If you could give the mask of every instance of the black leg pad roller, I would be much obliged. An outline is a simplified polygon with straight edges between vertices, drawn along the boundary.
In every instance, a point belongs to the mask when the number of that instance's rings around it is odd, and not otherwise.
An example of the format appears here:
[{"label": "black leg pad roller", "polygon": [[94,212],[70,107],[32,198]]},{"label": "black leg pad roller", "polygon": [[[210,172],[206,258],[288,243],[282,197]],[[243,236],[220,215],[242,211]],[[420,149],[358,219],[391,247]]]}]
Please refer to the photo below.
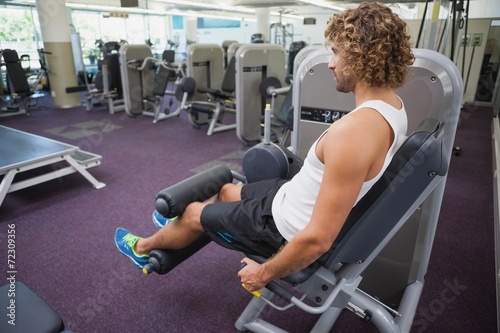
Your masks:
[{"label": "black leg pad roller", "polygon": [[217,194],[225,183],[232,183],[233,177],[231,171],[226,165],[218,165],[210,169],[192,176],[159,192],[156,196],[155,206],[157,211],[164,216],[168,218],[172,218],[181,215],[189,203],[197,201],[204,201]]},{"label": "black leg pad roller", "polygon": [[155,249],[150,252],[148,262],[143,268],[143,273],[148,274],[155,272],[159,274],[165,274],[169,272],[178,265],[209,243],[211,240],[209,236],[204,234],[185,248],[178,250],[163,250]]}]

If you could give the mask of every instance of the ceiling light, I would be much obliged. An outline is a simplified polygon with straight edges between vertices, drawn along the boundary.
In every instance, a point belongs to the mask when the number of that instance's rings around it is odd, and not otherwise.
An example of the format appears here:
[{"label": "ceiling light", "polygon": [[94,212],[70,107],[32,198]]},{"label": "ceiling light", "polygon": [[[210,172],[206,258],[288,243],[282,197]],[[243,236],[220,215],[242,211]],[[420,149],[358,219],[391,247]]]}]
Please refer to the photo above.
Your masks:
[{"label": "ceiling light", "polygon": [[116,7],[112,6],[94,5],[83,4],[71,3],[66,3],[67,7],[75,9],[80,9],[98,11],[122,12],[131,13],[143,14],[160,15],[165,15],[169,13],[166,11],[162,11],[146,9],[136,8]]},{"label": "ceiling light", "polygon": [[343,11],[346,9],[344,8],[339,6],[331,5],[323,1],[311,0],[297,0],[303,3],[320,7],[332,9],[338,11]]},{"label": "ceiling light", "polygon": [[276,16],[280,16],[286,18],[302,20],[304,19],[304,16],[301,16],[292,14],[288,14],[277,12],[271,12],[270,15]]},{"label": "ceiling light", "polygon": [[184,6],[189,6],[209,9],[213,9],[218,10],[239,12],[243,13],[254,14],[256,10],[252,9],[225,5],[220,5],[209,3],[189,1],[177,0],[154,0],[152,1],[171,4],[176,4]]}]

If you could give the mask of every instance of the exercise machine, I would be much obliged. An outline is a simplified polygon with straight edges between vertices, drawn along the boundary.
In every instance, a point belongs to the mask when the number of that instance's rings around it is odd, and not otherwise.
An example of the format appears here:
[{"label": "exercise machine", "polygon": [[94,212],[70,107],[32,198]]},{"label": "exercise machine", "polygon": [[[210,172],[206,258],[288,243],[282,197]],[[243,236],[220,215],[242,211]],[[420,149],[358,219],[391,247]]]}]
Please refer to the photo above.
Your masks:
[{"label": "exercise machine", "polygon": [[[273,77],[280,82],[284,82],[286,75],[286,52],[282,45],[258,43],[256,44],[246,44],[239,46],[235,54],[236,62],[236,77],[235,81],[236,95],[236,133],[238,138],[245,144],[260,142],[263,137],[263,122],[262,120],[267,102],[266,96],[261,93],[261,84],[267,77]],[[282,99],[276,102],[276,107],[280,106],[283,101]]]},{"label": "exercise machine", "polygon": [[135,45],[124,45],[120,48],[119,55],[120,65],[125,111],[129,116],[134,117],[143,114],[143,96],[151,96],[154,86],[154,71],[150,70],[144,71],[137,70],[134,66],[130,66],[130,63],[138,61],[142,63],[144,59],[153,57],[151,49],[147,44],[137,44]]},{"label": "exercise machine", "polygon": [[[333,89],[324,87],[328,84],[316,84],[322,75],[325,83],[331,80],[331,74],[324,70],[331,56],[330,50],[317,50],[309,55],[297,70],[304,74],[297,78],[296,87],[294,119],[297,130],[292,133],[292,151],[300,157],[304,158],[310,146],[322,132],[328,128],[331,123],[345,115],[354,108],[354,101]],[[447,59],[434,52],[418,49],[414,49],[416,60],[413,66],[409,81],[398,92],[408,110],[409,124],[409,132],[414,131],[423,119],[431,117],[448,123],[457,116],[449,112],[459,113],[459,107],[456,100],[462,86],[457,83],[458,79],[453,76],[455,67],[449,64]],[[406,286],[417,277],[414,276],[419,268],[407,264],[412,257],[420,256],[409,244],[419,246],[415,237],[428,228],[435,227],[436,221],[423,221],[426,210],[420,209],[403,230],[400,237],[396,237],[388,247],[387,253],[383,253],[365,273],[364,288],[389,304],[397,305],[401,303],[400,298]],[[374,279],[367,278],[369,273],[388,283],[373,283]],[[454,131],[448,133],[446,143],[451,145],[454,135]],[[302,87],[311,87],[311,83],[315,85],[314,89],[302,89]],[[395,267],[386,267],[390,261]],[[453,122],[447,128],[455,128]],[[320,95],[330,97],[320,99]],[[436,55],[436,59],[431,59],[432,55]],[[452,84],[456,85],[451,88],[447,86]],[[418,113],[413,110],[423,110]]]},{"label": "exercise machine", "polygon": [[234,84],[235,72],[234,58],[224,70],[224,59],[222,47],[215,44],[193,44],[188,47],[186,61],[186,72],[187,76],[183,78],[179,84],[180,92],[177,92],[180,108],[186,110],[188,114],[188,120],[195,128],[199,128],[204,125],[208,124],[207,136],[215,133],[235,129],[235,123],[223,124],[223,117],[226,112],[235,113],[234,100],[235,82]]},{"label": "exercise machine", "polygon": [[290,133],[293,129],[293,87],[294,75],[297,71],[298,67],[308,54],[322,47],[318,45],[301,47],[294,56],[292,63],[288,62],[287,71],[284,82],[274,76],[270,76],[263,79],[259,86],[259,91],[264,98],[267,104],[270,100],[271,114],[271,140],[284,146],[287,141]]},{"label": "exercise machine", "polygon": [[[220,89],[200,88],[196,89],[196,91],[206,94],[207,101],[192,101],[187,107],[190,121],[195,127],[199,127],[204,123],[200,123],[200,115],[204,115],[203,119],[208,118],[208,125],[207,135],[211,135],[215,133],[235,129],[237,123],[223,123],[223,117],[226,112],[236,113],[235,104],[235,59],[233,58],[229,63],[225,71],[223,80]],[[186,78],[192,80],[191,89],[187,91],[191,96],[194,93],[196,84],[192,78]]]},{"label": "exercise machine", "polygon": [[[285,311],[293,305],[306,312],[320,315],[311,332],[329,332],[343,309],[351,310],[364,321],[373,323],[381,332],[409,332],[414,318],[424,283],[445,186],[461,105],[463,84],[456,66],[448,59],[435,51],[416,49],[412,75],[406,85],[398,91],[409,113],[409,135],[380,179],[353,209],[329,252],[306,269],[271,283],[257,293],[235,324],[237,330],[259,332],[285,332],[260,316],[269,306],[278,311]],[[157,211],[169,218],[180,215],[189,202],[204,200],[217,193],[223,184],[233,181],[235,175],[226,167],[219,165],[203,173],[195,175],[158,193],[155,202]],[[325,120],[335,121],[321,103],[317,107],[313,100],[305,98],[309,92],[331,81],[321,82],[324,78],[318,74],[320,69],[326,72],[327,56],[321,62],[317,54],[311,53],[298,68],[299,103],[296,107],[300,122],[317,123],[317,136],[322,132]],[[155,250],[151,252],[149,262],[144,268],[145,274],[154,271],[163,275],[211,241],[203,234],[198,240],[180,251]],[[273,297],[283,298],[288,305],[283,306],[273,301]],[[337,101],[333,95],[323,95],[334,105]],[[262,262],[267,259],[249,255],[252,259]],[[329,55],[329,51],[317,51],[325,55]]]},{"label": "exercise machine", "polygon": [[[159,121],[179,116],[181,111],[180,107],[173,111],[169,108],[173,105],[173,99],[170,98],[169,103],[169,107],[162,110],[165,96],[176,96],[177,85],[179,76],[182,75],[182,64],[178,65],[174,63],[175,59],[175,50],[164,50],[162,54],[162,61],[155,61],[155,84],[152,92],[152,96],[145,96],[146,103],[150,104],[153,110],[151,115],[154,117],[153,123]],[[174,83],[173,89],[169,90],[168,87],[169,83]]]},{"label": "exercise machine", "polygon": [[21,61],[16,51],[9,49],[0,50],[0,60],[4,59],[0,66],[6,67],[6,76],[10,98],[7,106],[1,109],[0,113],[0,117],[19,115],[29,115],[30,113],[29,109],[30,107],[29,99],[32,93],[31,88],[28,82],[26,74],[21,64]]},{"label": "exercise machine", "polygon": [[70,87],[65,90],[69,93],[72,92],[87,91],[86,96],[86,111],[92,111],[97,106],[107,105],[110,114],[114,114],[125,110],[124,99],[124,93],[122,87],[122,76],[120,70],[119,51],[123,43],[115,42],[106,42],[98,41],[99,48],[104,58],[98,61],[98,71],[95,76],[95,82],[93,87],[88,81],[87,76],[84,72],[83,74],[86,85],[82,87]]},{"label": "exercise machine", "polygon": [[[186,50],[186,76],[193,80],[190,86],[194,83],[193,91],[189,93],[190,101],[203,102],[211,102],[210,96],[207,96],[207,90],[214,89],[221,89],[225,74],[224,65],[224,50],[220,45],[214,44],[195,44],[189,44]],[[208,103],[214,105],[214,108],[205,108],[201,106],[204,103],[195,105],[199,106],[199,110],[192,111],[189,105],[185,105],[185,109],[188,113],[188,121],[196,128],[210,123],[207,135],[211,135],[213,132],[210,128],[215,128],[216,121],[221,121],[219,116],[216,118],[212,117],[213,112],[215,111],[215,103]]]},{"label": "exercise machine", "polygon": [[[292,84],[283,86],[281,81],[274,77],[268,77],[261,82],[259,89],[261,93],[270,103],[266,105],[266,109],[264,115],[264,141],[270,140],[268,141],[278,142],[283,145],[287,142],[291,128],[290,125],[294,123],[291,117],[293,117],[292,97]],[[276,101],[280,96],[284,96],[280,107],[276,107]]]},{"label": "exercise machine", "polygon": [[[46,61],[46,55],[50,55],[52,52],[46,52],[43,48],[37,50],[39,58],[39,62],[40,68],[33,70],[28,64],[28,68],[23,68],[26,72],[28,83],[30,86],[30,90],[35,93],[44,89],[49,90],[48,77],[48,69]],[[20,56],[21,63],[24,61],[31,63],[31,59],[30,56],[25,54]]]},{"label": "exercise machine", "polygon": [[[445,184],[445,176],[442,181],[433,188],[415,211],[406,218],[406,223],[383,248],[363,272],[363,279],[358,287],[371,296],[362,296],[363,300],[359,300],[362,309],[368,307],[374,301],[367,301],[370,297],[384,303],[377,307],[383,322],[375,323],[381,331],[392,331],[394,325],[403,331],[409,331],[423,286]],[[409,81],[398,93],[405,103],[409,118],[409,133],[414,132],[425,119],[433,119],[444,124],[442,148],[444,161],[449,161],[453,148],[453,142],[460,111],[462,84],[458,70],[447,58],[436,52],[428,50],[414,49],[416,58]],[[321,89],[328,84],[317,84],[331,55],[329,51],[318,50],[310,54],[299,67],[294,88],[297,90],[294,119],[298,130],[292,133],[292,146],[300,158],[319,135],[333,122],[346,114],[344,110],[353,108],[346,105],[339,109],[339,104],[347,102],[332,92]],[[319,99],[319,94],[329,96],[329,100]],[[365,317],[370,312],[373,316],[374,310],[363,311]],[[331,80],[326,74],[322,80]],[[402,177],[399,181],[405,181],[406,177]],[[407,172],[413,172],[412,166]],[[387,317],[388,312],[392,318]]]},{"label": "exercise machine", "polygon": [[[182,82],[180,86],[185,96],[189,96],[186,103],[181,103],[181,107],[187,110],[190,115],[189,119],[194,126],[198,127],[209,122],[208,135],[221,131],[236,128],[237,137],[245,144],[260,142],[263,136],[263,123],[264,109],[267,102],[266,96],[262,95],[261,90],[262,81],[271,76],[282,83],[286,78],[286,52],[282,46],[270,44],[248,44],[238,45],[234,43],[230,45],[229,50],[234,46],[237,50],[234,56],[230,58],[220,89],[214,84],[213,64],[218,64],[222,62],[221,48],[217,45],[191,45],[188,57],[188,75],[193,79]],[[228,124],[221,124],[224,111],[236,112],[236,123]],[[197,94],[206,94],[209,100],[196,98]],[[205,85],[199,86],[198,82],[202,82]],[[198,49],[204,51],[198,53]],[[213,58],[217,60],[209,60]]]},{"label": "exercise machine", "polygon": [[[177,69],[173,64],[175,56],[175,51],[171,50],[165,50],[162,55],[162,59],[160,60],[153,57],[147,57],[144,59],[131,59],[126,62],[127,67],[134,69],[140,74],[140,82],[142,89],[142,115],[153,117],[153,123],[179,116],[182,108],[177,108],[174,112],[170,112],[170,108],[163,109],[164,99],[166,95],[175,96],[175,90],[167,90],[168,83],[175,81]],[[173,104],[173,100],[170,99],[169,107]],[[138,87],[129,87],[130,90]]]},{"label": "exercise machine", "polygon": [[[293,87],[294,76],[297,71],[300,64],[310,53],[325,47],[318,45],[312,45],[301,48],[293,58],[293,62],[291,65],[289,57],[288,67],[289,73],[285,81],[290,83],[286,86],[282,87],[281,82],[272,77],[264,79],[261,84],[260,89],[262,94],[271,99],[271,117],[278,120],[276,121],[272,121],[271,132],[272,137],[271,141],[284,145],[288,142],[289,135],[294,128]],[[280,108],[275,107],[275,100],[278,95],[285,96]],[[280,111],[275,112],[276,108]]]},{"label": "exercise machine", "polygon": [[[9,144],[0,145],[0,156],[2,156],[0,163],[0,176],[2,176],[0,184],[0,207],[6,195],[6,194],[16,191],[77,172],[90,182],[94,188],[98,189],[102,188],[106,185],[94,178],[86,169],[100,165],[102,157],[99,155],[81,150],[79,147],[3,126],[0,126],[0,137]],[[36,169],[44,172],[36,175],[32,175],[28,172]],[[19,175],[25,175],[21,179],[17,180],[14,178]],[[44,168],[42,167],[52,166],[52,168]]]}]

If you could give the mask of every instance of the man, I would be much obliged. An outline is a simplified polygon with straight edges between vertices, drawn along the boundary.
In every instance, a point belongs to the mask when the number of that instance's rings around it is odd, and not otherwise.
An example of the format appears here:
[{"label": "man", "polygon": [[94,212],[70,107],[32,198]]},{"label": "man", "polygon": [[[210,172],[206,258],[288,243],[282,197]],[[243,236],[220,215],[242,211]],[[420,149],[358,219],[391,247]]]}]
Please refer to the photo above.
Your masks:
[{"label": "man", "polygon": [[147,260],[147,255],[153,248],[176,249],[184,247],[206,232],[216,243],[229,248],[270,257],[265,263],[259,264],[246,257],[241,262],[246,264],[238,273],[242,283],[250,291],[261,289],[270,281],[298,271],[315,261],[331,247],[351,209],[379,178],[406,137],[407,119],[403,103],[393,90],[403,85],[414,59],[411,49],[406,24],[387,7],[378,3],[361,3],[358,8],[335,14],[331,18],[325,30],[325,38],[333,53],[328,68],[333,72],[338,92],[354,93],[356,108],[347,115],[330,126],[312,146],[299,173],[291,181],[275,180],[243,185],[225,184],[217,197],[205,202],[195,202],[189,205],[181,216],[167,224],[151,237],[140,238],[123,229],[117,229],[115,240],[117,247],[138,266],[144,265]]}]

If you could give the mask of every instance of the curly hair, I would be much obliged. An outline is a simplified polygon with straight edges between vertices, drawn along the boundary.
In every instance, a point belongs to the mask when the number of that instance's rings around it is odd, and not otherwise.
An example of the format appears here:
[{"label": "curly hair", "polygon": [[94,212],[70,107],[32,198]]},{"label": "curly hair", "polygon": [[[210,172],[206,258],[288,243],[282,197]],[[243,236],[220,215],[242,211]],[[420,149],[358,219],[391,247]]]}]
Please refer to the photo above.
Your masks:
[{"label": "curly hair", "polygon": [[414,59],[411,47],[407,24],[388,7],[376,2],[363,2],[356,8],[332,15],[329,20],[324,34],[326,39],[325,44],[329,42],[341,49],[341,56],[345,61],[344,73],[352,75],[369,86],[388,87],[395,89],[401,87],[405,82]]}]

